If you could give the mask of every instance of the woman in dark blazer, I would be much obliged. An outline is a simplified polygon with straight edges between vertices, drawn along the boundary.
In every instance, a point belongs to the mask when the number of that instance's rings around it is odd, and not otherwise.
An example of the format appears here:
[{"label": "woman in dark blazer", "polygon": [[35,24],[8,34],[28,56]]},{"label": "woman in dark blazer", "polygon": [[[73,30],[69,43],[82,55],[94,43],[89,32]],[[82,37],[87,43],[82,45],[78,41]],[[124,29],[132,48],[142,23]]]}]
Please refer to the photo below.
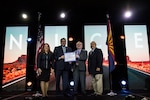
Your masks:
[{"label": "woman in dark blazer", "polygon": [[50,76],[50,72],[52,67],[53,61],[53,54],[50,50],[50,48],[49,44],[45,43],[41,51],[38,55],[37,60],[37,65],[38,69],[37,70],[39,77],[40,83],[42,94],[43,98],[44,97],[48,96],[47,91],[48,91]]}]

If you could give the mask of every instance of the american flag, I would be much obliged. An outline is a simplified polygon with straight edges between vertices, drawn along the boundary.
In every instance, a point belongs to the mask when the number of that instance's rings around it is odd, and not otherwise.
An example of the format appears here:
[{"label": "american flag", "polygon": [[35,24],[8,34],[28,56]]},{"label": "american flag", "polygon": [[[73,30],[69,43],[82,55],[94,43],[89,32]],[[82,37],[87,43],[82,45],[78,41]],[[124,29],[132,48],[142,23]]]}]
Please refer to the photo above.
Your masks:
[{"label": "american flag", "polygon": [[113,39],[111,27],[109,16],[108,14],[107,17],[107,43],[106,41],[108,48],[108,53],[109,67],[109,71],[112,72],[115,68],[115,64],[114,66],[115,59],[114,48]]},{"label": "american flag", "polygon": [[35,65],[34,70],[37,70],[37,57],[42,48],[42,47],[44,43],[44,34],[43,34],[40,22],[41,13],[38,13],[39,17],[38,15],[38,32],[37,37],[36,50],[35,61]]}]

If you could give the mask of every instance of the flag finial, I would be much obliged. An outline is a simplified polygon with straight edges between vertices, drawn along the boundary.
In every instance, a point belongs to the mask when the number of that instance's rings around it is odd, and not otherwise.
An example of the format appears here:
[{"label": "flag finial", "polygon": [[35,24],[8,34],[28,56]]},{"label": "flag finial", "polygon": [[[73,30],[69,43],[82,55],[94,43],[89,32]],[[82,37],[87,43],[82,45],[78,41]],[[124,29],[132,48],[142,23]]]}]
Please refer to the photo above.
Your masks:
[{"label": "flag finial", "polygon": [[37,12],[39,13],[37,14],[41,16],[43,14],[41,12]]},{"label": "flag finial", "polygon": [[106,17],[109,18],[109,14],[106,14]]},{"label": "flag finial", "polygon": [[38,12],[38,20],[39,22],[42,14],[41,12]]}]

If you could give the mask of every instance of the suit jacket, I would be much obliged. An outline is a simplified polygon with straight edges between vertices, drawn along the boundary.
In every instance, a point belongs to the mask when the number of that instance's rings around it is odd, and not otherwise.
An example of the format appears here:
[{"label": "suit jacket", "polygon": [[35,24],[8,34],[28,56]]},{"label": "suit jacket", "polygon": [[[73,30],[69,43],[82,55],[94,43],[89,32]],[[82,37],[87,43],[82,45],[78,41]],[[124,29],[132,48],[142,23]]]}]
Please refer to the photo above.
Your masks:
[{"label": "suit jacket", "polygon": [[[88,63],[88,70],[89,74],[95,75],[98,74],[102,74],[103,72],[103,65],[102,67],[103,59],[103,54],[101,49],[95,48],[96,49],[92,52],[94,53],[89,52]],[[100,68],[100,71],[96,71],[97,66],[98,67]]]},{"label": "suit jacket", "polygon": [[[37,67],[43,69],[50,69],[52,67],[53,63],[53,53],[51,53],[45,54],[44,52],[40,52],[38,55],[37,60]],[[48,66],[46,68],[46,55],[48,58]]]},{"label": "suit jacket", "polygon": [[[85,62],[87,59],[87,51],[82,49],[79,55],[79,58],[77,60],[78,65],[77,66],[75,61],[73,64],[73,70],[77,69],[81,71],[86,71],[86,66]],[[77,51],[76,49],[75,53]]]},{"label": "suit jacket", "polygon": [[[71,69],[71,65],[67,62],[66,61],[65,63],[63,59],[59,59],[59,56],[60,58],[63,54],[64,56],[64,53],[62,47],[63,46],[57,46],[59,47],[55,47],[54,52],[55,66],[54,65],[55,68],[53,69],[58,70],[70,70]],[[72,49],[70,47],[66,47],[66,52],[72,52]]]}]

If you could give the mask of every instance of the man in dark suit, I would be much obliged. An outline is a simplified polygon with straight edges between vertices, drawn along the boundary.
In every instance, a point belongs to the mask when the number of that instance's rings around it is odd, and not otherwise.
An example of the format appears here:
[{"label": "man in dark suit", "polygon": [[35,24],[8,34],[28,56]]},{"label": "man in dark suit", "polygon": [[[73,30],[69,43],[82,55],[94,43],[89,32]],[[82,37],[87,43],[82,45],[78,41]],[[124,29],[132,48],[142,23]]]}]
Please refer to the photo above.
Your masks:
[{"label": "man in dark suit", "polygon": [[93,41],[90,43],[91,49],[90,53],[89,51],[88,64],[88,71],[92,78],[92,84],[94,92],[93,95],[99,96],[97,95],[102,95],[103,91],[103,65],[102,67],[103,59],[103,55],[102,50],[97,48],[96,46],[96,42],[94,41]]},{"label": "man in dark suit", "polygon": [[80,79],[81,87],[81,92],[84,96],[86,93],[85,88],[86,74],[86,64],[85,63],[87,59],[87,51],[83,49],[82,50],[83,45],[82,42],[78,41],[76,44],[76,46],[77,50],[75,50],[76,58],[76,62],[73,63],[73,69],[72,67],[73,72],[73,76],[74,82],[75,83],[74,86],[74,92],[75,96],[78,92],[77,93],[79,81]]},{"label": "man in dark suit", "polygon": [[64,53],[68,52],[72,52],[72,49],[69,47],[64,46],[66,45],[66,39],[64,38],[63,37],[60,41],[61,45],[57,47],[55,47],[54,52],[55,63],[55,67],[56,83],[56,93],[59,94],[60,94],[60,79],[62,76],[62,81],[63,93],[66,97],[66,94],[68,97],[69,87],[69,73],[71,69],[71,64],[68,62],[64,62]]}]

